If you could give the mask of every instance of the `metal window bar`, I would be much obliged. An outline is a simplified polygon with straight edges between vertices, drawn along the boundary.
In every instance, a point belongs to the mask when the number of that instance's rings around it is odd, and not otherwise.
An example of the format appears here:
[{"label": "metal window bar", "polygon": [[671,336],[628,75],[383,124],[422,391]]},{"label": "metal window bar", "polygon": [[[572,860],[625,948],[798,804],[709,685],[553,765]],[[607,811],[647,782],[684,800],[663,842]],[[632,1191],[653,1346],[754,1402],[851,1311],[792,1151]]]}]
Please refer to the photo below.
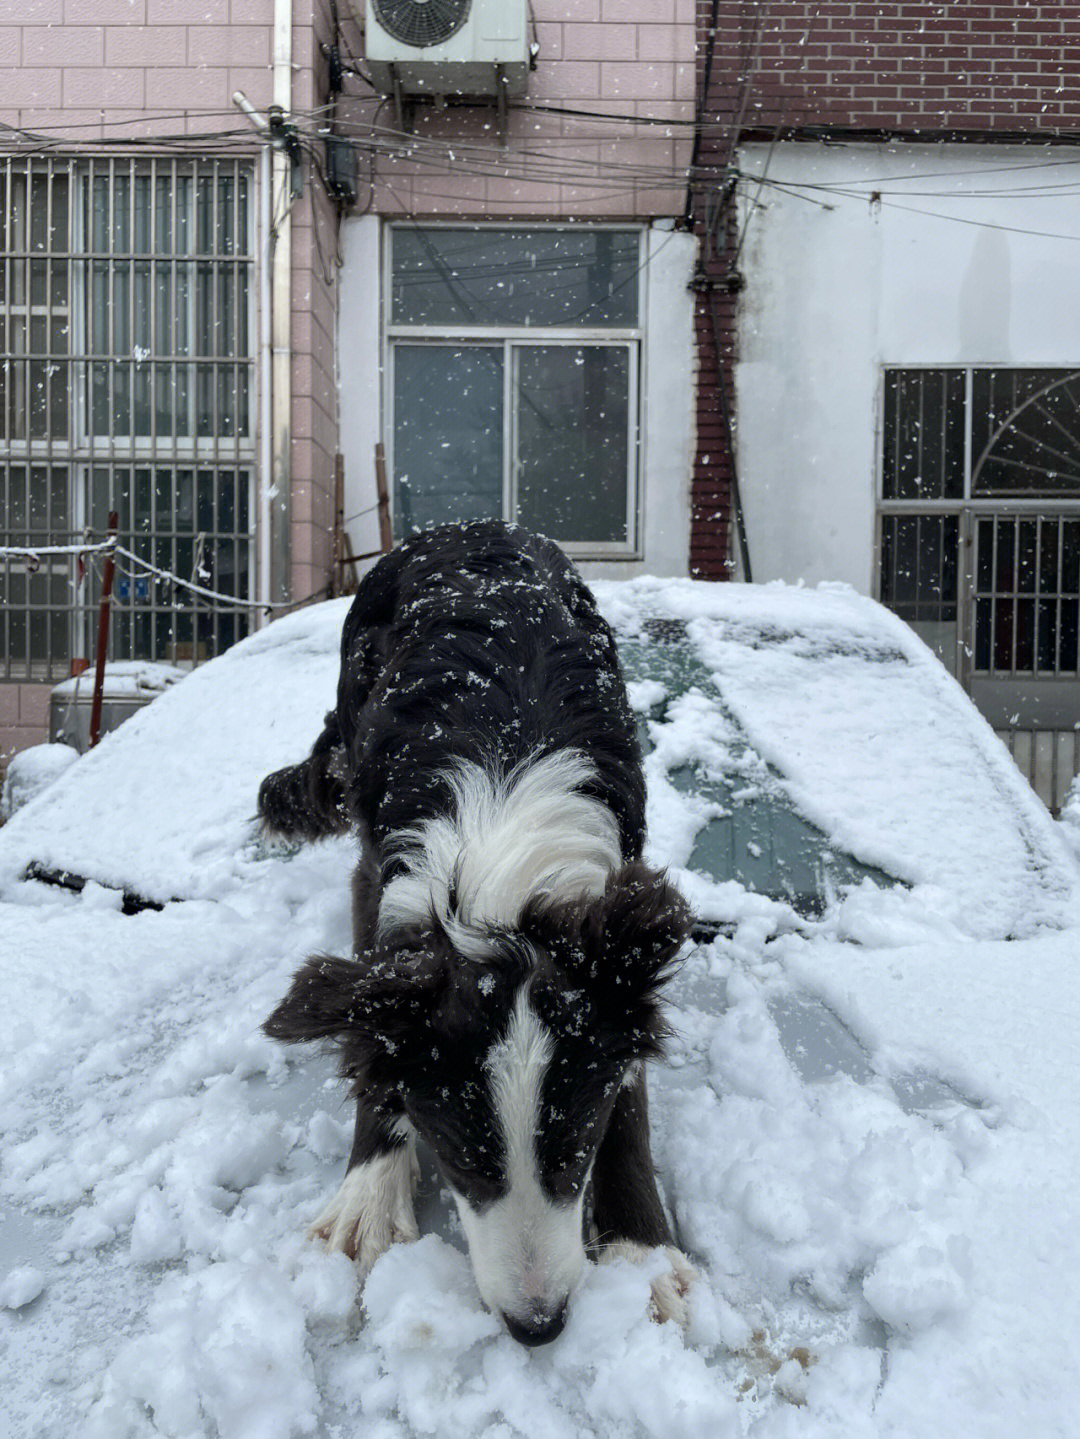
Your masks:
[{"label": "metal window bar", "polygon": [[1074,777],[1080,773],[1080,728],[1071,731],[1017,728],[995,730],[1007,748],[1017,766],[1054,816],[1058,817],[1070,791]]},{"label": "metal window bar", "polygon": [[976,559],[974,569],[975,640],[973,669],[976,674],[1007,678],[1023,675],[1050,678],[1074,678],[1080,675],[1077,634],[1080,627],[1080,518],[1059,514],[978,514],[975,525]]},{"label": "metal window bar", "polygon": [[[0,546],[78,542],[88,529],[101,530],[112,507],[121,513],[120,543],[168,572],[189,580],[201,551],[204,584],[242,599],[252,597],[255,452],[250,399],[254,382],[251,227],[252,170],[247,161],[232,159],[7,157],[0,158]],[[91,657],[98,584],[92,564],[81,578],[75,560],[52,556],[38,565],[0,560],[0,676],[7,679],[65,678],[74,659]],[[218,652],[248,631],[248,611],[198,600],[163,582],[120,571],[111,657],[195,662]]]}]

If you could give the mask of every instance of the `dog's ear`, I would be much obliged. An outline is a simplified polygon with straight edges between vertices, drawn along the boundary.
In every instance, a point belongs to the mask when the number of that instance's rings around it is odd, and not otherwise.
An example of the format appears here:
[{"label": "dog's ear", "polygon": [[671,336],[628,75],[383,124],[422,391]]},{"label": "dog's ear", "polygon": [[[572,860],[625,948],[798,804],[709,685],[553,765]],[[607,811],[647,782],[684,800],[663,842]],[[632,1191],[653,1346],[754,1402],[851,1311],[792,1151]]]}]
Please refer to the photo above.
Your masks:
[{"label": "dog's ear", "polygon": [[627,864],[611,876],[602,895],[584,908],[579,941],[591,976],[598,983],[624,987],[633,999],[653,997],[674,972],[676,958],[690,930],[691,916],[689,906],[663,873],[638,862]]},{"label": "dog's ear", "polygon": [[329,1039],[347,1050],[358,1049],[367,1041],[390,1038],[418,1022],[430,1010],[445,978],[445,966],[440,955],[425,947],[344,959],[331,956],[312,956],[297,972],[286,996],[262,1026],[266,1034],[287,1044]]},{"label": "dog's ear", "polygon": [[635,861],[614,872],[601,896],[576,906],[541,908],[529,913],[526,922],[533,935],[545,945],[555,963],[582,985],[594,1010],[618,1029],[629,1031],[634,1050],[643,1056],[661,1052],[666,1029],[660,1006],[660,991],[675,971],[678,954],[690,931],[692,916],[686,902],[662,872]]}]

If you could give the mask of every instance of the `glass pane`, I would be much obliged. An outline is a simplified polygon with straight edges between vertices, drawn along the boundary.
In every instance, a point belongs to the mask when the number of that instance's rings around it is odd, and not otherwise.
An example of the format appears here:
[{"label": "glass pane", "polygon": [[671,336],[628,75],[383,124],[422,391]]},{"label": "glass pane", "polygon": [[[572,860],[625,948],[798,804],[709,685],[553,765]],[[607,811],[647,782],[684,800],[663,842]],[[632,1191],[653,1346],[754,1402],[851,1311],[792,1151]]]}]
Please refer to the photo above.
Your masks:
[{"label": "glass pane", "polygon": [[883,435],[883,494],[887,499],[921,499],[960,498],[963,494],[965,381],[963,370],[896,370],[886,372]]},{"label": "glass pane", "polygon": [[630,399],[629,390],[630,356],[627,347],[579,346],[517,347],[517,506],[515,518],[523,524],[566,542],[625,543],[628,536],[627,502]]},{"label": "glass pane", "polygon": [[178,470],[175,476],[176,498],[176,529],[182,532],[191,532],[194,528],[194,478],[191,470]]},{"label": "glass pane", "polygon": [[503,515],[503,352],[501,348],[398,345],[394,349],[394,495],[397,533],[402,535],[439,523]]},{"label": "glass pane", "polygon": [[1080,607],[1076,598],[1066,599],[1061,601],[1061,633],[1059,667],[1061,672],[1072,672],[1078,669],[1078,621],[1080,621]]},{"label": "glass pane", "polygon": [[882,520],[881,598],[883,603],[910,623],[936,623],[952,625],[956,623],[958,596],[959,521],[957,515],[885,515]]},{"label": "glass pane", "polygon": [[124,261],[115,263],[112,280],[110,312],[112,327],[111,344],[107,343],[103,352],[110,352],[118,357],[128,357],[132,352],[133,341],[132,326],[132,272],[130,262]]},{"label": "glass pane", "polygon": [[980,370],[974,371],[972,429],[973,491],[979,495],[1027,495],[1080,496],[1080,372],[1060,370]]},{"label": "glass pane", "polygon": [[199,469],[196,482],[196,511],[197,529],[205,533],[215,532],[214,479],[213,471]]},{"label": "glass pane", "polygon": [[566,229],[448,229],[401,226],[392,231],[392,324],[632,327],[638,323],[638,286],[640,235],[637,230]]},{"label": "glass pane", "polygon": [[151,228],[151,176],[147,173],[138,175],[135,180],[134,193],[134,223],[133,248],[137,253],[146,254],[152,249]]}]

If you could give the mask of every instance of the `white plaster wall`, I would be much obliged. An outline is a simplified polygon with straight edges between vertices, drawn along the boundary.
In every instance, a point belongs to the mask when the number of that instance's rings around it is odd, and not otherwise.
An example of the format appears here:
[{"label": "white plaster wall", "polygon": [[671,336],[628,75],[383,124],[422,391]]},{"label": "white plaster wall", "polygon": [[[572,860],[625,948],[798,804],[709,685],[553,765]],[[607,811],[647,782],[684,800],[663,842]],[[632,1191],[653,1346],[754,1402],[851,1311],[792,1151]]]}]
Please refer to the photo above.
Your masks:
[{"label": "white plaster wall", "polygon": [[345,465],[345,506],[346,528],[354,553],[368,553],[379,548],[378,516],[373,507],[377,499],[374,462],[375,445],[381,438],[381,350],[380,341],[381,225],[376,215],[344,220],[341,231],[342,264],[338,322],[338,366],[340,443]]},{"label": "white plaster wall", "polygon": [[[1007,146],[832,146],[778,145],[769,160],[766,146],[746,146],[739,157],[743,171],[798,188],[785,192],[766,184],[751,216],[740,264],[748,282],[741,298],[737,390],[738,459],[754,580],[842,580],[870,593],[873,574],[881,373],[884,366],[982,364],[1074,365],[1080,362],[1080,196],[1066,188],[1080,177],[1080,149]],[[757,188],[745,184],[742,222]]]},{"label": "white plaster wall", "polygon": [[647,232],[646,307],[641,423],[640,530],[643,558],[637,561],[579,562],[586,578],[625,578],[642,573],[666,576],[686,576],[689,568],[690,489],[696,432],[693,296],[688,287],[695,260],[697,243],[693,235],[658,225]]},{"label": "white plaster wall", "polygon": [[[646,315],[641,411],[642,437],[640,519],[643,559],[632,561],[580,563],[581,570],[590,578],[625,578],[633,574],[684,575],[688,572],[691,479],[695,433],[693,298],[687,287],[696,254],[694,237],[659,224],[646,233],[645,307]],[[377,516],[371,508],[375,503],[374,446],[381,437],[382,369],[380,291],[382,251],[378,216],[368,216],[343,223],[338,353],[342,452],[345,460],[347,529],[355,552],[362,553],[378,548]]]}]

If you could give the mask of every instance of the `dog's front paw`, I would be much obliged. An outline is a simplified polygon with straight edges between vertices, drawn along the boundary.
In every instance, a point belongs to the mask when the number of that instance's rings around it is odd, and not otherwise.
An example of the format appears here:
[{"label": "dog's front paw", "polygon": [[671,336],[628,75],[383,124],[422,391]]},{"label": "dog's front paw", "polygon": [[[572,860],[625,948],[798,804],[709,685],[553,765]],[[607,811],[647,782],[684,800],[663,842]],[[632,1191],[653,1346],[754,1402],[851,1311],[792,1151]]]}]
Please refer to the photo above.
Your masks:
[{"label": "dog's front paw", "polygon": [[674,1246],[666,1245],[657,1250],[632,1241],[617,1240],[605,1247],[600,1256],[601,1262],[624,1258],[638,1264],[647,1262],[658,1252],[666,1256],[670,1267],[653,1279],[649,1313],[655,1322],[675,1321],[684,1331],[689,1323],[689,1291],[697,1277],[696,1271],[687,1257]]},{"label": "dog's front paw", "polygon": [[329,1251],[345,1253],[356,1262],[362,1276],[366,1276],[377,1259],[394,1243],[416,1241],[419,1236],[413,1207],[414,1159],[407,1146],[373,1159],[350,1170],[340,1188],[308,1230],[308,1237],[322,1242]]}]

